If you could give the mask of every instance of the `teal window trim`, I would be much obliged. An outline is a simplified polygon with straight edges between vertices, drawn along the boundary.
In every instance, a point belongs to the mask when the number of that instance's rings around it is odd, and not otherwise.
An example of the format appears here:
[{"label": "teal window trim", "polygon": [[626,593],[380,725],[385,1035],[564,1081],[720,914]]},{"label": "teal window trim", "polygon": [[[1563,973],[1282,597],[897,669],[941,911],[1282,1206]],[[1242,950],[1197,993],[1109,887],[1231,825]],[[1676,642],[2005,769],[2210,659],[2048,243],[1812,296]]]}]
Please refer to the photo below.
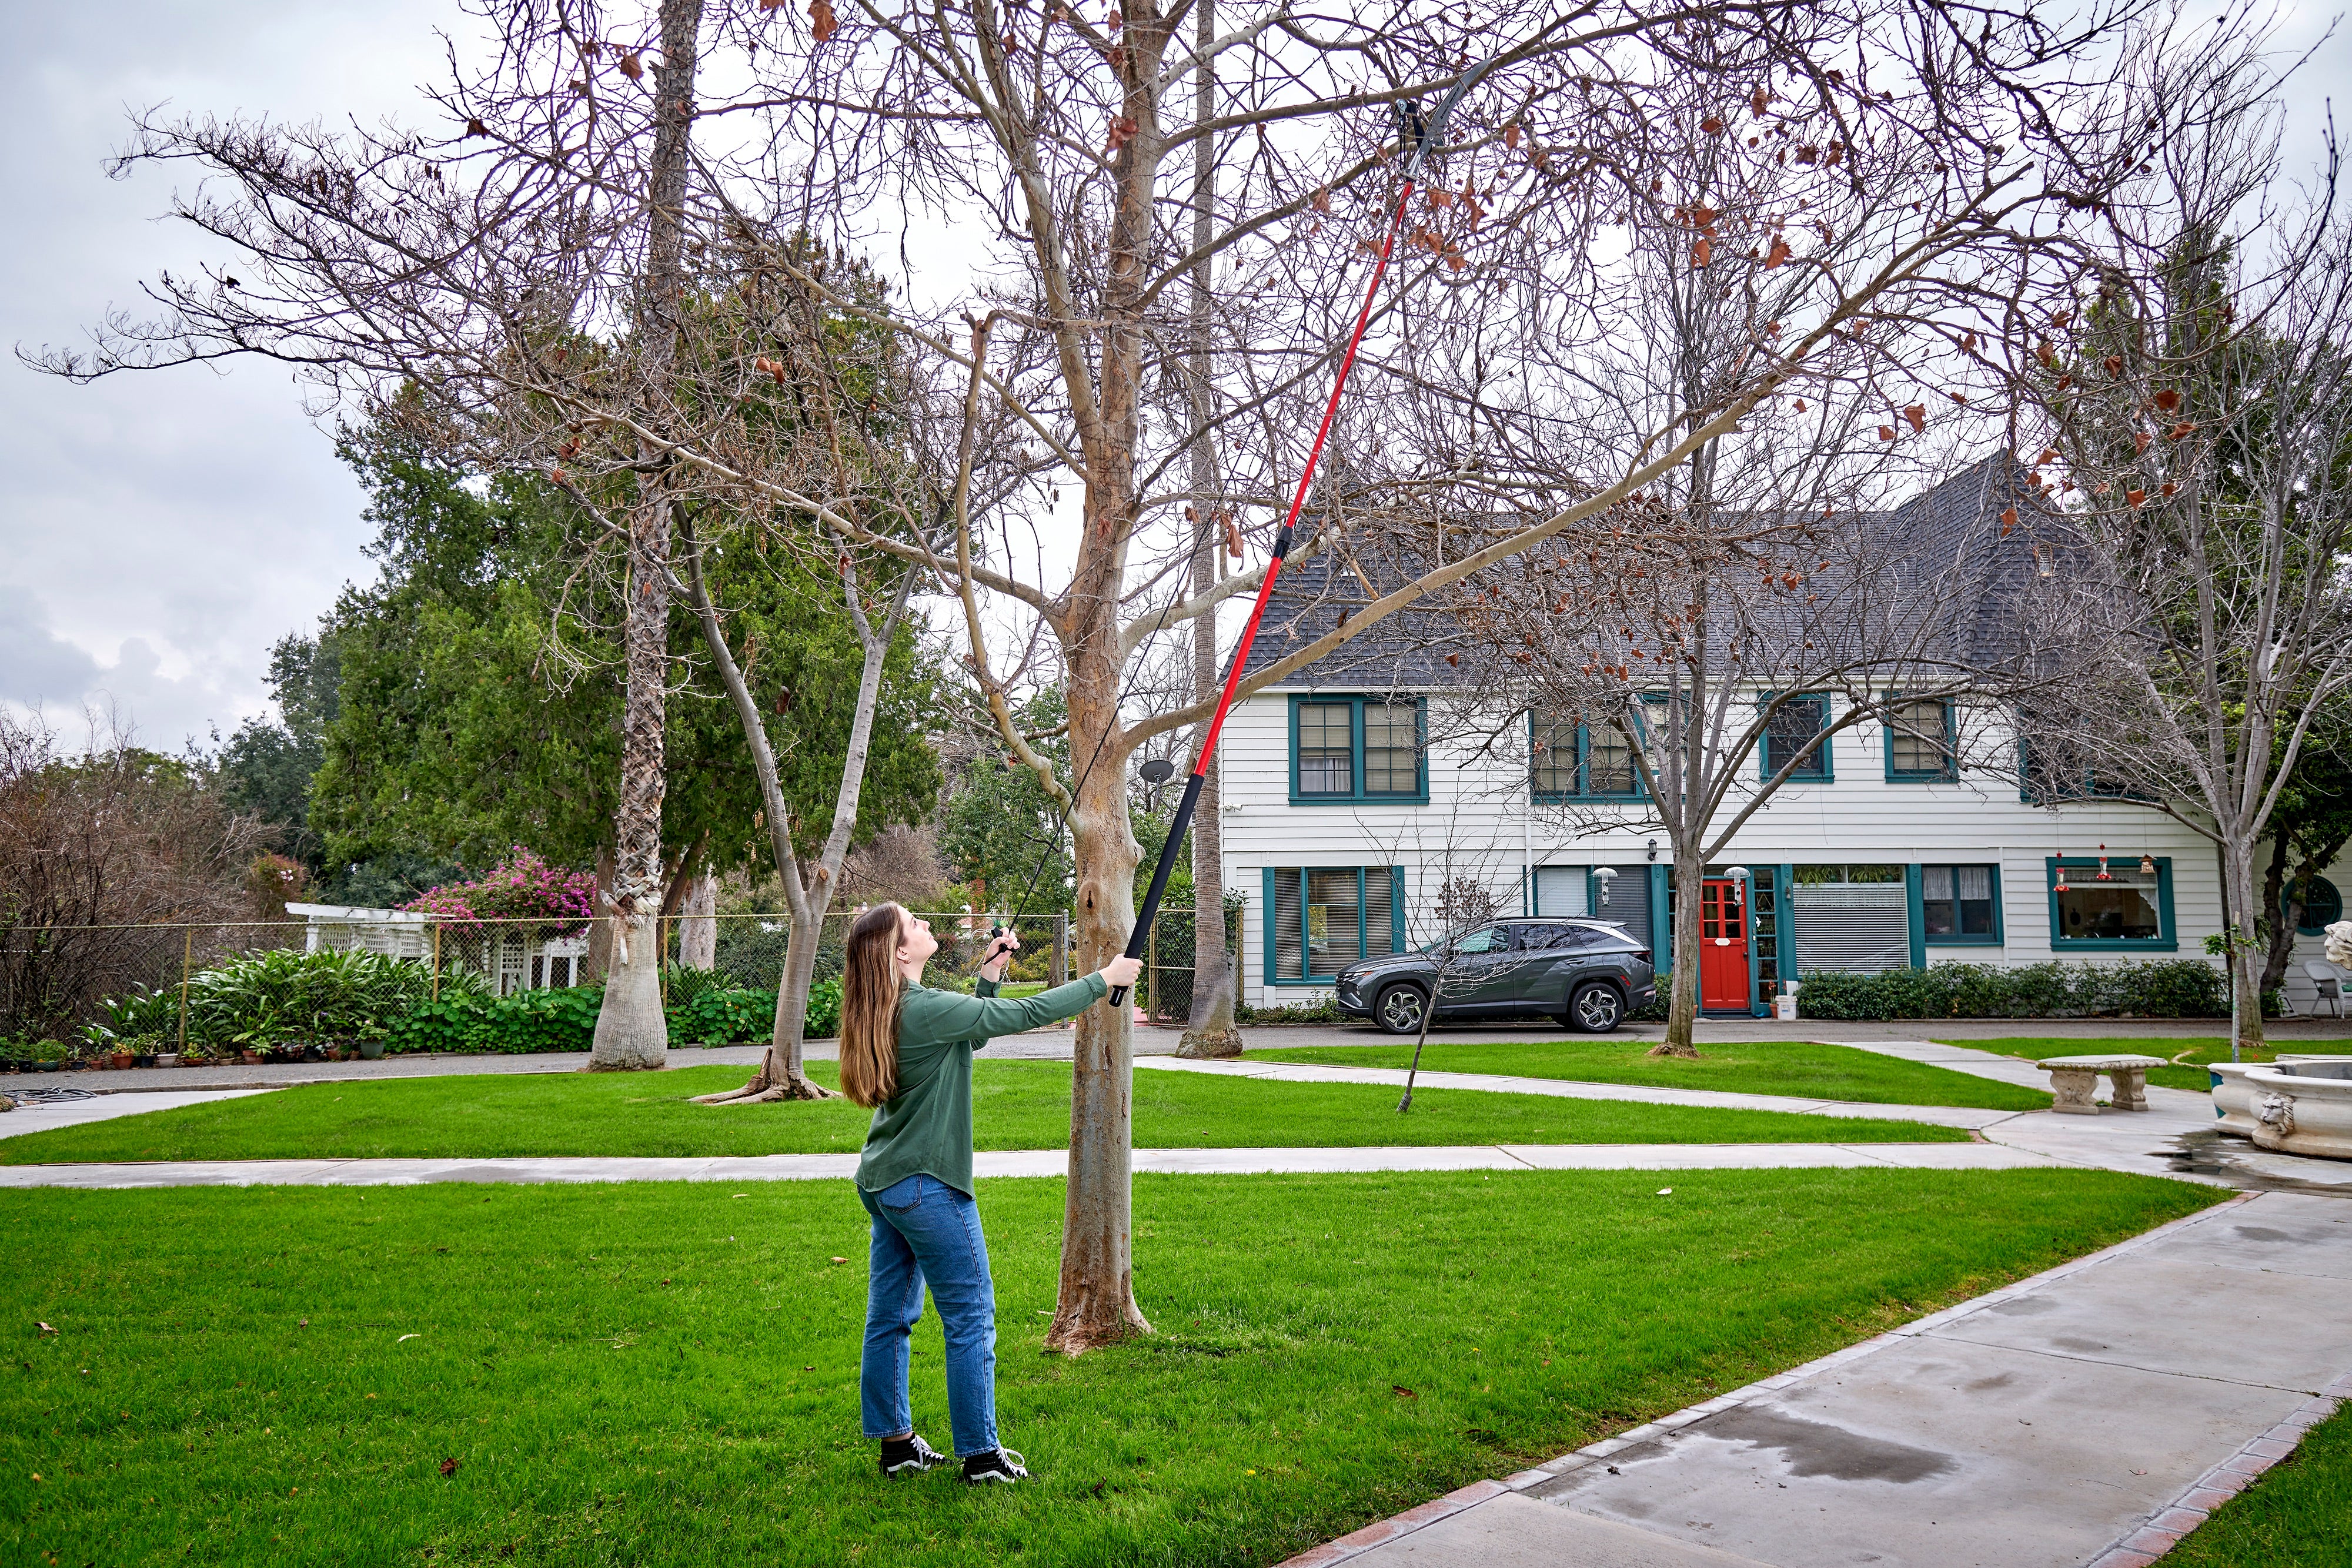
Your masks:
[{"label": "teal window trim", "polygon": [[1979,936],[1924,934],[1924,911],[1920,926],[1926,945],[1937,946],[1962,946],[2000,947],[2005,946],[2005,929],[2000,867],[1997,862],[1925,862],[1918,868],[1923,873],[1927,865],[1948,865],[1957,873],[1960,864],[1984,865],[1990,873],[1991,930],[1990,935]]},{"label": "teal window trim", "polygon": [[2172,883],[2171,857],[2152,857],[2157,863],[2159,936],[2150,938],[2068,938],[2063,936],[2058,897],[2055,889],[2056,873],[2061,867],[2095,873],[2099,861],[2095,857],[2045,857],[2044,888],[2048,906],[2052,948],[2054,954],[2083,951],[2178,951]]},{"label": "teal window trim", "polygon": [[[1536,804],[1555,804],[1584,800],[1635,801],[1643,797],[1638,767],[1633,771],[1630,789],[1623,791],[1594,791],[1591,785],[1591,761],[1590,726],[1580,722],[1575,726],[1576,763],[1573,786],[1570,790],[1544,789],[1535,786],[1532,763],[1529,775],[1530,801]],[[1535,755],[1537,716],[1530,709],[1527,716],[1530,759]],[[1639,745],[1645,737],[1629,736],[1629,744]]]},{"label": "teal window trim", "polygon": [[[1426,734],[1426,698],[1412,697],[1414,711],[1415,788],[1412,792],[1375,792],[1365,789],[1364,707],[1368,704],[1384,704],[1388,699],[1364,694],[1292,694],[1288,706],[1288,804],[1298,806],[1429,803],[1429,775]],[[1299,725],[1301,709],[1307,705],[1349,705],[1350,791],[1302,793],[1299,787]]]},{"label": "teal window trim", "polygon": [[1882,733],[1885,782],[1893,783],[1927,783],[1956,781],[1957,776],[1957,746],[1955,706],[1949,699],[1936,699],[1941,708],[1943,724],[1942,767],[1932,770],[1897,768],[1895,764],[1895,708],[1901,706],[1900,693],[1889,693],[1890,705],[1883,721]]},{"label": "teal window trim", "polygon": [[1794,863],[1781,863],[1776,869],[1776,917],[1778,978],[1785,981],[1800,979],[1796,954],[1797,929],[1793,889]]},{"label": "teal window trim", "polygon": [[1908,929],[1909,960],[1911,967],[1916,971],[1927,967],[1921,865],[1910,862],[1904,866]]},{"label": "teal window trim", "polygon": [[1654,967],[1662,971],[1670,969],[1674,961],[1673,937],[1667,892],[1667,867],[1654,863],[1649,866],[1651,940]]},{"label": "teal window trim", "polygon": [[1357,879],[1359,928],[1356,946],[1360,958],[1375,956],[1366,951],[1369,936],[1365,900],[1367,870],[1386,869],[1390,877],[1390,953],[1404,952],[1403,867],[1358,867],[1306,866],[1283,868],[1262,867],[1263,914],[1262,933],[1262,977],[1267,986],[1332,988],[1337,976],[1283,976],[1277,972],[1276,934],[1277,879],[1286,872],[1300,878],[1299,896],[1302,966],[1308,962],[1305,921],[1307,905],[1305,875],[1309,871],[1353,870]]},{"label": "teal window trim", "polygon": [[[1802,700],[1817,701],[1820,714],[1819,743],[1812,754],[1812,762],[1805,768],[1788,775],[1785,784],[1834,783],[1834,739],[1831,727],[1834,718],[1831,711],[1832,695],[1826,692],[1768,693],[1762,695],[1767,704],[1784,695]],[[1779,770],[1772,763],[1769,723],[1766,733],[1758,737],[1759,781],[1769,781]]]}]

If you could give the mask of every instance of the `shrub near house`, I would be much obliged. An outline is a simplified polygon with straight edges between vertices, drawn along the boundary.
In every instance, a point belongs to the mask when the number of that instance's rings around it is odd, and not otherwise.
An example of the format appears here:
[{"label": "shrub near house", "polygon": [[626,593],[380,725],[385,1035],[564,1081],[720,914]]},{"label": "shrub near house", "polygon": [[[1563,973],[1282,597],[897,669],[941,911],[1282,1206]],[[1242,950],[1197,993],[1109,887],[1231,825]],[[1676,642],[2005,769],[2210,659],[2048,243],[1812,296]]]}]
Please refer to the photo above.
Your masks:
[{"label": "shrub near house", "polygon": [[2097,966],[2053,962],[2006,968],[1974,964],[1939,964],[1925,969],[1897,968],[1873,974],[1819,971],[1804,972],[1798,999],[1800,1016],[1817,1019],[1858,1019],[1957,1018],[2047,1018],[2118,1016],[2151,1018],[2221,1018],[2230,1014],[2224,977],[2210,965],[2191,959]]}]

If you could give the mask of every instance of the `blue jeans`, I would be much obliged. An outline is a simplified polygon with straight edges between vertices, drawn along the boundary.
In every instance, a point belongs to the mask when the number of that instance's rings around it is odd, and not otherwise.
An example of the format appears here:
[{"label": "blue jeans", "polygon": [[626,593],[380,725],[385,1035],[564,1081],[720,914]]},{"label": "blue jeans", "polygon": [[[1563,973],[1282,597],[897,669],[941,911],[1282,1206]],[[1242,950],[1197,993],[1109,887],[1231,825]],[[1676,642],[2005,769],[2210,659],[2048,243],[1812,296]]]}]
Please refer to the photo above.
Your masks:
[{"label": "blue jeans", "polygon": [[960,1459],[998,1448],[994,1402],[995,1304],[985,1242],[975,1200],[929,1176],[916,1174],[877,1193],[858,1189],[861,1201],[873,1217],[868,1309],[861,1371],[863,1434],[869,1438],[896,1437],[913,1429],[908,1392],[911,1331],[921,1316],[926,1281],[943,1324],[953,1448]]}]

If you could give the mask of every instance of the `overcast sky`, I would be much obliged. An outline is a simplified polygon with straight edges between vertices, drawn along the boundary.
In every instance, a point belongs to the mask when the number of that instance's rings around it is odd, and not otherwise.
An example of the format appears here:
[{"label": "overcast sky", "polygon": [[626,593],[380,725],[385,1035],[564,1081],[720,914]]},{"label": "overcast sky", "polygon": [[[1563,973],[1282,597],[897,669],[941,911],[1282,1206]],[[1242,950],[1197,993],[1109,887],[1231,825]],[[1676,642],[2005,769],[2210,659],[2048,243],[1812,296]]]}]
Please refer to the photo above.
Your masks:
[{"label": "overcast sky", "polygon": [[[268,708],[264,676],[269,645],[288,632],[310,630],[345,582],[371,578],[359,493],[283,370],[255,362],[217,372],[194,367],[74,388],[6,361],[0,374],[0,704],[41,706],[60,728],[77,732],[85,706],[115,704],[148,745],[169,750]],[[0,192],[15,241],[0,254],[0,341],[26,346],[73,342],[110,307],[138,308],[141,278],[192,267],[204,254],[192,234],[158,220],[183,170],[109,182],[102,163],[125,137],[127,110],[163,102],[194,112],[267,112],[282,120],[413,113],[415,84],[437,76],[438,27],[466,25],[446,0],[308,0],[304,2],[121,0],[109,6],[29,5],[17,12],[16,57],[27,66],[0,105]],[[2328,97],[2352,63],[2352,49],[2338,37],[2292,93],[2291,162],[2309,169]],[[2289,7],[2278,38],[2283,50],[2302,49],[2327,28],[2332,7]]]}]

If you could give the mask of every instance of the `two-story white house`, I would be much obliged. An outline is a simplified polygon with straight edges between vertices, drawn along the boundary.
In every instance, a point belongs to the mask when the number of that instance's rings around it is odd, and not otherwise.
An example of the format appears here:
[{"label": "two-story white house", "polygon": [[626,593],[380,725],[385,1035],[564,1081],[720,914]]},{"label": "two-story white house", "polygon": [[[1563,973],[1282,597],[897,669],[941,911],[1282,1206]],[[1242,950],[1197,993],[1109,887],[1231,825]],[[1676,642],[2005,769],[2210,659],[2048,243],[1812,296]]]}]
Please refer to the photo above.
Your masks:
[{"label": "two-story white house", "polygon": [[[1468,702],[1461,673],[1428,650],[1427,628],[1382,624],[1350,647],[1236,706],[1223,733],[1221,776],[1223,879],[1248,899],[1240,960],[1243,993],[1256,1007],[1328,998],[1334,975],[1359,957],[1422,946],[1436,936],[1442,889],[1467,879],[1484,888],[1498,915],[1595,915],[1625,924],[1669,967],[1670,853],[1644,811],[1625,740],[1613,732],[1528,716],[1554,745],[1515,748],[1447,740],[1446,705]],[[2204,938],[2223,925],[2220,870],[2210,841],[2151,807],[2116,798],[2049,799],[2025,786],[2013,747],[1964,768],[1954,747],[1935,744],[1933,716],[1914,715],[1900,733],[1871,721],[1837,734],[1745,824],[1703,890],[1702,1003],[1708,1010],[1764,1012],[1780,983],[1812,970],[1873,971],[1958,961],[2001,966],[2204,956]],[[1312,559],[1285,576],[1251,656],[1260,669],[1335,622],[1327,565]],[[2285,988],[2291,1006],[2307,1010],[2314,993],[2302,961],[2319,957],[2319,928],[2340,915],[2341,863],[2315,895]],[[1839,699],[1822,695],[1816,717],[1826,726]],[[1947,483],[1982,485],[1983,465]]]}]

